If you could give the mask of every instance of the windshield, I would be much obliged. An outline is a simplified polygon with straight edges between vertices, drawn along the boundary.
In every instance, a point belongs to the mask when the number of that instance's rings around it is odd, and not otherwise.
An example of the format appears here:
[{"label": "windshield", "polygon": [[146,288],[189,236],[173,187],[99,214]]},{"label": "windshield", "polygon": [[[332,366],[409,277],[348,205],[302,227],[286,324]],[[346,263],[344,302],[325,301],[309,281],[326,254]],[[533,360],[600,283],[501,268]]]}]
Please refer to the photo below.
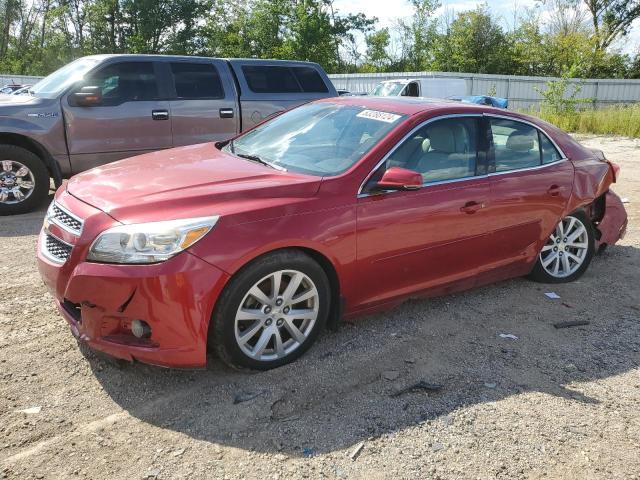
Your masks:
[{"label": "windshield", "polygon": [[227,152],[268,163],[275,168],[320,176],[333,176],[344,172],[360,159],[406,116],[374,110],[369,110],[362,107],[327,103],[319,103],[299,107],[281,115],[227,144],[223,149]]},{"label": "windshield", "polygon": [[370,95],[373,96],[398,96],[404,87],[405,87],[406,83],[402,82],[383,82],[374,88]]},{"label": "windshield", "polygon": [[29,93],[42,98],[55,98],[67,88],[80,79],[94,66],[100,61],[96,58],[81,58],[60,68],[43,79],[34,85],[29,89]]}]

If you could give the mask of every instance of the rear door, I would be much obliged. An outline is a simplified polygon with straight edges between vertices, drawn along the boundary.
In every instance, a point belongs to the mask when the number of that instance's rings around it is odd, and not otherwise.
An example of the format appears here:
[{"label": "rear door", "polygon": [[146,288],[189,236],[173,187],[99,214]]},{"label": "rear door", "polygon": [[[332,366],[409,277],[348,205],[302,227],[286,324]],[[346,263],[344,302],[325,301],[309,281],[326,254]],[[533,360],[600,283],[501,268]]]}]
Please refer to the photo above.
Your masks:
[{"label": "rear door", "polygon": [[496,251],[502,252],[499,263],[505,264],[529,261],[534,257],[563,214],[572,191],[574,170],[572,164],[544,133],[531,124],[511,118],[485,115],[492,143],[489,154],[490,184],[491,194],[488,211],[488,222],[494,232],[492,242]]},{"label": "rear door", "polygon": [[338,96],[336,90],[324,71],[317,64],[302,62],[276,62],[265,60],[229,60],[231,66],[236,76],[240,90],[240,106],[242,113],[242,130],[248,130],[273,114],[319,98]]},{"label": "rear door", "polygon": [[225,61],[208,59],[176,60],[162,63],[171,81],[170,86],[171,91],[170,112],[173,135],[173,145],[177,146],[223,140],[233,137],[239,132],[239,114],[236,90],[229,67]]},{"label": "rear door", "polygon": [[[489,199],[488,178],[485,174],[485,158],[486,144],[480,124],[481,115],[463,116],[432,120],[415,129],[388,155],[365,184],[357,202],[357,247],[359,284],[362,297],[356,302],[364,307],[373,305],[420,290],[460,281],[466,279],[473,282],[473,275],[481,269],[487,261],[488,237],[489,231],[486,212]],[[419,172],[423,177],[424,185],[419,190],[378,192],[368,190],[375,180],[380,178],[386,169],[395,166],[402,167]]]},{"label": "rear door", "polygon": [[[124,60],[100,66],[92,72],[61,99],[66,129],[67,141],[73,174],[105,163],[147,152],[172,147],[171,124],[169,120],[169,102],[163,99],[159,81],[160,75],[157,64],[151,61],[129,61]],[[76,106],[70,98],[71,93],[79,90],[84,86],[97,86],[101,88],[103,99],[101,105],[88,107]]]}]

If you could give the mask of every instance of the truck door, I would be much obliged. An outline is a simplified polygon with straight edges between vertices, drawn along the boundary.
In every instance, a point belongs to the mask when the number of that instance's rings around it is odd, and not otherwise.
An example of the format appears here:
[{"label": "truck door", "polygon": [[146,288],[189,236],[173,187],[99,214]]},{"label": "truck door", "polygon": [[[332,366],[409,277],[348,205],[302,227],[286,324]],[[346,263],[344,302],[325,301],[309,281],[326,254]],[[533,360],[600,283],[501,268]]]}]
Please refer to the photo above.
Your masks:
[{"label": "truck door", "polygon": [[[150,61],[123,61],[107,64],[91,72],[61,99],[61,106],[64,114],[68,148],[70,156],[72,174],[106,163],[127,157],[172,146],[171,124],[169,120],[169,101],[161,100],[162,96],[159,87],[157,65]],[[102,91],[102,101],[99,105],[87,107],[74,104],[71,94],[85,86],[99,86]]]},{"label": "truck door", "polygon": [[195,59],[186,61],[178,60],[164,63],[171,79],[172,93],[170,103],[170,110],[173,133],[173,145],[177,146],[224,140],[235,136],[239,131],[239,115],[236,90],[230,70],[225,61],[208,59]]}]

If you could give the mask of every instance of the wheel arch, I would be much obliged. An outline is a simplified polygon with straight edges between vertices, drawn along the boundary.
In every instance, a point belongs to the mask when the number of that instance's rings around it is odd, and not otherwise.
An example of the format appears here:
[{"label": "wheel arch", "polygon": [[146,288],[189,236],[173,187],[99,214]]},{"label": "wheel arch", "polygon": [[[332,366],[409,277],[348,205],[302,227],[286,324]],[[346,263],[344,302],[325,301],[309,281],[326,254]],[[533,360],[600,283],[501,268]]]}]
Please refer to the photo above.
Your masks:
[{"label": "wheel arch", "polygon": [[33,153],[39,157],[45,165],[50,175],[54,180],[56,187],[62,184],[62,174],[59,165],[44,147],[37,141],[27,136],[15,133],[0,132],[0,144],[11,145],[23,148]]}]

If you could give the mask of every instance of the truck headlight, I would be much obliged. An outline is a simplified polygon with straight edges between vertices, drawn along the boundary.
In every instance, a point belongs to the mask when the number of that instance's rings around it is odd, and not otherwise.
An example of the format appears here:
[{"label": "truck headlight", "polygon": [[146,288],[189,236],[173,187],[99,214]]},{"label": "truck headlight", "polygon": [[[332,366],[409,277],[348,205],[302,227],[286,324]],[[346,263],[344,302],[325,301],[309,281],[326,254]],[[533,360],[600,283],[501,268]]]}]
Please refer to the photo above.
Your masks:
[{"label": "truck headlight", "polygon": [[107,263],[132,264],[142,264],[163,262],[192,245],[202,238],[211,230],[220,216],[205,217],[116,226],[101,233],[92,244],[86,260]]}]

